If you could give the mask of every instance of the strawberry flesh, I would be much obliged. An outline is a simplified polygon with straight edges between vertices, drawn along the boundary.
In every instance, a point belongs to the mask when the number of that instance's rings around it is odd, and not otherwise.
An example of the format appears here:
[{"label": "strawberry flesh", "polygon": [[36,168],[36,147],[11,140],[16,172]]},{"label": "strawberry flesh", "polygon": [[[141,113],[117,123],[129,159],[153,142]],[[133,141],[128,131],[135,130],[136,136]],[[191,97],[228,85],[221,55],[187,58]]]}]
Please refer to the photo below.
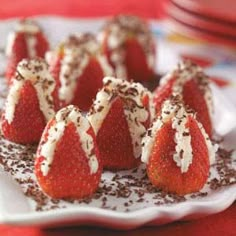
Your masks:
[{"label": "strawberry flesh", "polygon": [[120,97],[116,97],[112,102],[111,107],[100,128],[97,135],[97,141],[104,167],[108,169],[112,169],[116,170],[121,169],[128,169],[136,167],[140,162],[140,160],[135,158],[133,152],[133,148],[131,136],[129,131],[129,127],[124,113],[123,101]]},{"label": "strawberry flesh", "polygon": [[147,59],[145,54],[139,42],[135,38],[131,37],[126,40],[125,44],[126,52],[125,60],[125,64],[127,71],[127,76],[129,80],[140,81],[145,81],[150,80],[153,76],[153,71],[149,69],[148,65],[147,64]]},{"label": "strawberry flesh", "polygon": [[183,93],[183,97],[185,104],[192,108],[196,113],[197,120],[200,121],[208,135],[211,137],[212,133],[212,125],[210,116],[208,108],[203,94],[194,80],[189,80],[184,84]]},{"label": "strawberry flesh", "polygon": [[93,98],[94,100],[98,91],[98,90],[102,88],[103,84],[102,79],[103,81],[104,74],[100,64],[99,63],[96,58],[91,57],[89,62],[82,74],[78,79],[76,88],[73,100],[72,100],[71,104],[78,106],[81,110],[86,111],[88,111],[91,106],[93,102]]}]

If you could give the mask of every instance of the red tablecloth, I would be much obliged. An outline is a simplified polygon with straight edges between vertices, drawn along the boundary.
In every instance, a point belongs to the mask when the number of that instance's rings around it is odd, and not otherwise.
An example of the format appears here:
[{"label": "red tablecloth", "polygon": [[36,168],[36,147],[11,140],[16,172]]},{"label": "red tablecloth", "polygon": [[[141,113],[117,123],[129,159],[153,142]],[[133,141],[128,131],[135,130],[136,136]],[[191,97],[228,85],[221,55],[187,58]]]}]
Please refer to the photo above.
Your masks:
[{"label": "red tablecloth", "polygon": [[23,0],[19,1],[11,0],[0,0],[0,18],[14,17],[19,16],[46,15],[53,14],[66,16],[71,17],[98,17],[115,14],[122,13],[127,13],[134,14],[145,17],[153,18],[157,18],[163,15],[161,3],[165,0],[145,0],[141,1],[135,0],[84,0],[47,0],[43,1],[35,0]]},{"label": "red tablecloth", "polygon": [[[11,0],[0,0],[0,18],[3,19],[11,17],[41,15],[61,15],[69,17],[97,17],[121,13],[129,13],[151,18],[158,18],[163,16],[163,13],[161,5],[165,0],[146,0],[142,1],[132,0],[102,0],[98,1],[88,0],[49,0],[45,1],[33,0],[23,0],[19,1]],[[215,235],[236,235],[236,203],[224,212],[197,220],[188,222],[180,222],[158,227],[145,227],[135,230],[126,232],[122,232],[89,227],[83,227],[63,228],[51,230],[40,230],[39,228],[31,227],[19,227],[0,225],[0,236],[11,236],[19,235],[30,236],[35,235],[39,236],[66,235],[129,235],[129,236],[136,235],[176,235],[174,236],[183,235]]]},{"label": "red tablecloth", "polygon": [[131,236],[135,235],[140,236],[182,236],[186,235],[197,236],[205,236],[203,235],[212,236],[236,236],[236,203],[223,212],[193,221],[185,222],[177,222],[170,224],[162,226],[156,227],[143,227],[139,229],[124,232],[97,228],[93,227],[78,227],[62,228],[46,230],[42,230],[38,228],[26,227],[14,227],[10,226],[0,225],[0,235],[3,236],[83,236],[81,235],[102,236],[118,235],[125,236]]}]

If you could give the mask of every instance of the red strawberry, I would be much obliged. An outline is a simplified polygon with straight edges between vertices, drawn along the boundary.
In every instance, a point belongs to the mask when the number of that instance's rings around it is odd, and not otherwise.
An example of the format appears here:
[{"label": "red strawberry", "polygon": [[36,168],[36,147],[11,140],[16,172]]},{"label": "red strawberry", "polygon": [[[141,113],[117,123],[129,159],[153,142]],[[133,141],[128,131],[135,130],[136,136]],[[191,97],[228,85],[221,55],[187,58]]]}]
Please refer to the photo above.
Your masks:
[{"label": "red strawberry", "polygon": [[47,40],[40,29],[36,23],[30,20],[25,19],[20,21],[16,28],[15,32],[11,32],[8,39],[8,43],[6,52],[8,59],[8,61],[5,75],[8,82],[10,85],[11,79],[14,75],[17,65],[22,59],[27,58],[32,59],[38,57],[44,57],[45,52],[47,51],[49,46]]},{"label": "red strawberry", "polygon": [[103,85],[102,80],[104,76],[104,73],[102,69],[100,64],[96,58],[90,58],[90,60],[88,64],[84,70],[82,74],[78,79],[77,86],[76,88],[74,97],[71,103],[78,106],[81,110],[88,111],[92,104],[93,100],[93,98],[94,100],[99,89],[101,89]]},{"label": "red strawberry", "polygon": [[[8,57],[8,62],[5,74],[6,79],[9,80],[6,82],[10,83],[11,78],[14,76],[17,64],[24,58],[27,58],[27,47],[24,35],[23,33],[19,33],[15,35],[15,38],[12,44],[12,49],[8,49],[12,51],[13,52],[9,52]],[[10,36],[13,37],[13,36],[14,35]]]},{"label": "red strawberry", "polygon": [[184,86],[183,93],[183,99],[186,105],[187,105],[192,108],[196,111],[196,118],[203,124],[204,128],[209,135],[211,136],[212,132],[212,125],[211,118],[209,114],[207,104],[204,97],[203,96],[202,92],[199,88],[197,84],[194,80],[189,80],[191,81],[186,82]]},{"label": "red strawberry", "polygon": [[129,80],[140,81],[147,81],[152,79],[154,73],[153,70],[148,67],[147,60],[143,49],[139,42],[134,38],[128,38],[125,43],[126,52],[125,61],[125,65],[127,69],[127,76]]},{"label": "red strawberry", "polygon": [[[55,55],[51,52],[47,52],[45,56],[47,63],[48,61],[49,66],[49,70],[54,79],[55,79],[56,84],[55,88],[56,87],[53,95],[55,99],[54,100],[56,112],[57,111],[61,108],[65,106],[66,106],[65,102],[61,101],[60,97],[59,99],[59,94],[60,82],[59,78],[61,66],[61,61],[63,57],[63,56],[62,52]],[[61,51],[60,49],[59,53]]]},{"label": "red strawberry", "polygon": [[172,93],[172,88],[176,79],[174,78],[172,78],[165,84],[159,87],[158,86],[154,92],[154,96],[153,100],[155,105],[156,114],[160,114],[159,113],[161,110],[162,105],[164,101],[170,97]]},{"label": "red strawberry", "polygon": [[35,59],[33,60],[22,60],[17,67],[17,71],[14,78],[13,78],[9,93],[7,98],[5,107],[2,118],[2,131],[5,138],[17,143],[25,144],[38,142],[48,119],[54,114],[54,107],[52,94],[54,90],[55,84],[54,80],[47,70],[47,65],[43,59]]},{"label": "red strawberry", "polygon": [[162,107],[162,112],[153,125],[150,131],[151,135],[144,138],[143,143],[144,143],[142,160],[147,163],[147,173],[149,178],[153,185],[166,191],[183,195],[198,191],[203,187],[207,180],[209,173],[209,169],[210,163],[214,158],[215,151],[209,140],[209,139],[204,130],[194,117],[193,113],[185,110],[182,104],[167,100]]},{"label": "red strawberry", "polygon": [[36,48],[37,56],[40,57],[44,58],[45,54],[49,49],[49,44],[44,34],[41,31],[39,32],[35,35],[36,39],[36,43],[37,42],[35,46]]},{"label": "red strawberry", "polygon": [[148,101],[149,103],[148,93],[141,84],[128,82],[120,79],[106,77],[104,80],[104,87],[98,94],[88,116],[89,120],[95,131],[98,145],[104,167],[108,169],[130,169],[135,167],[140,164],[141,146],[141,140],[150,122],[150,111]]},{"label": "red strawberry", "polygon": [[115,169],[130,169],[135,167],[140,164],[140,158],[134,158],[132,141],[127,121],[124,112],[124,108],[122,99],[118,97],[113,100],[113,101],[109,112],[103,122],[101,127],[98,132],[97,137],[98,146],[100,151],[103,162],[104,168]]},{"label": "red strawberry", "polygon": [[178,65],[177,69],[172,72],[161,80],[160,87],[158,87],[154,93],[154,97],[153,101],[155,106],[156,114],[159,114],[162,105],[164,101],[173,95],[181,95],[183,99],[184,103],[196,111],[196,115],[198,120],[202,123],[205,129],[209,136],[213,135],[212,134],[212,124],[211,120],[212,106],[211,90],[210,90],[208,78],[197,65],[189,61],[185,61]]},{"label": "red strawberry", "polygon": [[94,36],[90,34],[82,34],[80,35],[72,35],[54,52],[48,53],[48,62],[50,66],[50,71],[55,78],[59,89],[59,95],[62,106],[70,104],[77,105],[81,110],[88,111],[97,92],[102,86],[102,78],[107,75],[112,75],[112,70],[105,58],[101,53],[99,49],[99,45]]},{"label": "red strawberry", "polygon": [[60,110],[56,115],[56,117],[49,122],[46,127],[39,146],[35,162],[35,173],[39,184],[44,192],[53,198],[63,198],[78,199],[89,196],[95,192],[98,187],[101,178],[102,168],[94,133],[88,121],[80,113],[79,109],[71,105]]},{"label": "red strawberry", "polygon": [[100,37],[102,48],[108,60],[108,61],[115,71],[116,76],[118,77],[136,81],[148,81],[152,79],[154,75],[155,59],[155,45],[149,28],[147,23],[143,20],[135,16],[125,15],[119,15],[109,20],[103,30]]}]

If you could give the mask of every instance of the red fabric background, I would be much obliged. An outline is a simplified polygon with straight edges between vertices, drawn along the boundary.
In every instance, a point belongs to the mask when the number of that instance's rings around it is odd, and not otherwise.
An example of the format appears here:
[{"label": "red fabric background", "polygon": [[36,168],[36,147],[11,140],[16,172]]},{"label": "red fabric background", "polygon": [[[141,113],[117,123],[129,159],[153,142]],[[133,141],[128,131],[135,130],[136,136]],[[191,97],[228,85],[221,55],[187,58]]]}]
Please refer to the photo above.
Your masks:
[{"label": "red fabric background", "polygon": [[69,17],[98,17],[121,13],[127,13],[134,14],[145,17],[154,18],[158,18],[163,16],[162,3],[166,0],[99,0],[46,0],[42,1],[36,0],[0,0],[0,18],[4,18],[21,16],[43,15],[48,14],[61,15]]},{"label": "red fabric background", "polygon": [[[162,3],[166,0],[145,0],[141,1],[135,0],[77,0],[47,0],[43,1],[35,0],[0,0],[0,18],[3,19],[12,17],[40,15],[61,15],[69,17],[98,17],[121,13],[127,13],[134,14],[145,17],[157,19],[163,16]],[[224,235],[231,236],[236,235],[236,202],[231,207],[224,212],[193,221],[185,222],[178,222],[158,227],[145,227],[135,230],[124,232],[101,229],[92,227],[81,227],[63,228],[51,230],[44,230],[34,227],[19,227],[3,225],[0,225],[0,236],[14,236],[18,235],[31,236],[52,236],[57,235],[61,236],[68,235],[122,235],[148,235],[156,235],[160,236],[173,235],[177,236],[188,235],[194,236],[201,235],[201,236],[206,235],[211,236]]]},{"label": "red fabric background", "polygon": [[0,235],[3,236],[55,236],[82,236],[86,235],[95,236],[114,236],[118,235],[125,236],[186,236],[205,236],[203,235],[212,236],[236,236],[236,203],[223,212],[193,221],[183,222],[177,222],[170,224],[162,226],[156,227],[143,227],[139,229],[128,231],[117,231],[104,229],[93,227],[78,227],[62,228],[46,230],[40,230],[39,228],[31,227],[14,227],[10,226],[0,225]]}]

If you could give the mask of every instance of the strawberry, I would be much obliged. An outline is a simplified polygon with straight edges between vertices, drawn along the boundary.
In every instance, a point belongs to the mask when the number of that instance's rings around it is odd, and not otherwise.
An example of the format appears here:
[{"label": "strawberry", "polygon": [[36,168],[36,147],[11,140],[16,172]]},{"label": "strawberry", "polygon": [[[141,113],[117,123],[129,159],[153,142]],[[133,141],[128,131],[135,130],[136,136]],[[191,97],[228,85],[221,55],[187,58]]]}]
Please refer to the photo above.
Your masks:
[{"label": "strawberry", "polygon": [[155,90],[154,95],[153,101],[155,106],[156,114],[159,114],[162,105],[165,100],[169,98],[173,95],[180,95],[182,98],[184,103],[190,107],[195,110],[197,119],[202,123],[205,129],[209,136],[213,135],[212,134],[212,123],[211,119],[212,113],[212,101],[211,90],[210,90],[208,77],[202,72],[202,69],[195,64],[189,61],[184,61],[178,65],[177,69],[170,73],[166,76],[162,78],[160,82],[160,86]]},{"label": "strawberry", "polygon": [[53,93],[55,86],[55,82],[49,73],[47,65],[43,59],[38,59],[28,60],[24,59],[18,64],[16,73],[14,78],[13,78],[9,93],[7,97],[5,108],[2,117],[2,131],[5,138],[17,143],[27,144],[30,143],[35,143],[39,141],[47,121],[54,113]]},{"label": "strawberry", "polygon": [[61,108],[65,106],[66,106],[65,102],[61,101],[61,99],[59,97],[60,82],[59,77],[61,65],[61,60],[63,56],[63,55],[58,53],[58,56],[56,53],[55,55],[51,52],[50,51],[46,53],[45,58],[47,62],[49,65],[49,71],[53,77],[56,83],[55,87],[56,87],[54,92],[53,95],[55,99],[54,100],[55,106],[55,110],[57,111]]},{"label": "strawberry", "polygon": [[155,58],[155,43],[148,25],[144,20],[135,16],[125,15],[118,15],[109,20],[104,27],[99,37],[101,42],[103,52],[106,56],[108,61],[115,71],[116,76],[120,78],[137,81],[143,82],[152,80],[154,76]]},{"label": "strawberry", "polygon": [[99,150],[103,164],[106,169],[130,169],[140,165],[141,147],[141,140],[146,130],[150,123],[150,109],[149,98],[146,96],[150,96],[148,91],[140,84],[136,83],[130,83],[124,80],[108,77],[104,78],[104,88],[98,92],[96,99],[88,114],[88,118],[95,131]]},{"label": "strawberry", "polygon": [[9,84],[11,79],[14,75],[16,70],[17,63],[18,64],[23,58],[27,58],[27,47],[24,35],[23,33],[18,33],[15,37],[15,39],[12,44],[12,46],[11,53],[9,53],[8,58],[8,62],[5,74],[6,79]]},{"label": "strawberry", "polygon": [[140,159],[134,157],[133,150],[131,135],[130,136],[129,128],[124,112],[124,107],[122,99],[118,97],[112,101],[111,107],[98,132],[97,137],[98,146],[100,151],[103,162],[104,167],[111,169],[130,169],[135,167],[140,164]]},{"label": "strawberry", "polygon": [[95,37],[91,34],[86,34],[76,35],[72,35],[66,39],[66,41],[61,44],[56,51],[47,53],[47,60],[50,66],[50,70],[57,82],[57,86],[59,89],[59,97],[61,101],[61,106],[72,104],[76,105],[84,111],[88,111],[97,92],[102,86],[102,80],[104,76],[112,75],[112,70],[105,58],[101,53],[99,49],[99,45]]},{"label": "strawberry", "polygon": [[11,79],[14,75],[17,65],[22,59],[27,58],[32,59],[38,57],[44,57],[45,52],[47,51],[49,46],[47,40],[40,29],[38,25],[34,22],[28,19],[23,19],[25,20],[21,20],[17,26],[15,31],[9,34],[8,42],[6,52],[8,60],[7,65],[5,76],[9,84],[11,83]]},{"label": "strawberry", "polygon": [[182,195],[198,191],[203,187],[207,180],[209,173],[210,162],[211,164],[214,160],[215,154],[215,149],[201,124],[195,119],[194,114],[192,110],[186,110],[179,100],[166,100],[162,107],[161,114],[154,123],[152,127],[143,140],[144,145],[143,150],[142,161],[147,162],[147,173],[149,178],[153,185],[165,191]]},{"label": "strawberry", "polygon": [[71,199],[78,199],[90,196],[95,192],[98,187],[101,177],[102,167],[97,146],[93,129],[86,118],[84,118],[77,107],[71,105],[60,110],[52,120],[47,125],[45,129],[37,151],[35,162],[35,173],[39,184],[44,192],[51,197],[58,199],[64,198]]},{"label": "strawberry", "polygon": [[47,39],[44,34],[43,34],[42,31],[38,32],[35,36],[36,38],[36,42],[37,42],[35,46],[36,50],[36,54],[37,54],[36,56],[44,58],[45,54],[49,49],[49,44]]},{"label": "strawberry", "polygon": [[168,82],[163,85],[160,86],[155,89],[154,94],[153,101],[155,105],[156,114],[159,114],[162,105],[164,101],[170,97],[172,93],[172,88],[176,80],[177,79],[173,78],[168,81]]},{"label": "strawberry", "polygon": [[204,128],[209,135],[211,136],[212,132],[212,125],[211,118],[209,114],[207,104],[201,90],[199,88],[197,84],[194,80],[189,80],[191,81],[186,82],[183,89],[183,99],[186,105],[187,105],[192,108],[196,111],[196,118],[203,124]]},{"label": "strawberry", "polygon": [[74,97],[71,103],[78,106],[81,110],[88,111],[92,104],[93,100],[93,98],[94,100],[99,89],[101,89],[103,85],[102,80],[104,76],[104,73],[101,66],[99,62],[96,58],[90,58],[88,65],[85,68],[82,74],[78,79]]},{"label": "strawberry", "polygon": [[153,70],[148,67],[147,60],[146,56],[142,47],[138,41],[134,38],[128,38],[125,43],[126,54],[124,63],[127,70],[127,77],[129,80],[140,81],[140,82],[145,81],[150,81],[152,78],[154,73]]}]

